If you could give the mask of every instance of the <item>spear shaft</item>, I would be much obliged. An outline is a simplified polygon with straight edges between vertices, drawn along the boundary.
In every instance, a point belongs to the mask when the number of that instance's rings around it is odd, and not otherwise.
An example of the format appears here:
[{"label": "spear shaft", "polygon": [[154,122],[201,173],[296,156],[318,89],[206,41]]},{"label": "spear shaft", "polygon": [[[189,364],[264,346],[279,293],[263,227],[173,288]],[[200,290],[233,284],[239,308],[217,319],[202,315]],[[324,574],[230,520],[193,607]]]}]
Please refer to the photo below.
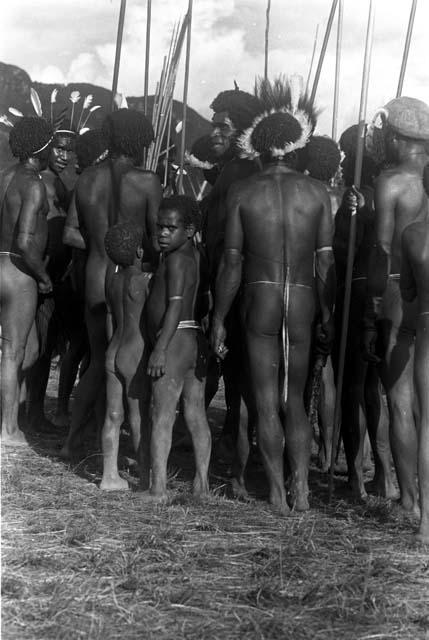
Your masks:
[{"label": "spear shaft", "polygon": [[115,107],[115,102],[114,102],[117,91],[118,81],[120,62],[122,42],[124,23],[126,4],[126,0],[121,0],[117,35],[113,77],[112,86],[111,109],[113,111]]},{"label": "spear shaft", "polygon": [[[352,279],[356,234],[357,210],[352,208],[351,212],[344,297],[341,333],[339,353],[338,370],[336,396],[334,415],[334,429],[332,443],[332,449],[328,488],[330,502],[332,499],[334,484],[333,480],[335,459],[339,438],[341,422],[341,404],[344,375],[351,293]],[[354,185],[358,190],[360,186],[365,138],[365,123],[371,60],[373,40],[375,11],[374,6],[374,0],[370,0],[363,72],[359,114],[358,137],[354,175]]]},{"label": "spear shaft", "polygon": [[147,0],[147,9],[146,32],[145,64],[144,87],[144,111],[146,116],[148,116],[148,95],[149,75],[150,53],[150,47],[151,25],[151,8],[152,0]]},{"label": "spear shaft", "polygon": [[417,0],[413,0],[411,8],[409,21],[403,55],[397,91],[396,98],[399,98],[402,94],[403,85],[408,58],[415,16],[417,4]]},{"label": "spear shaft", "polygon": [[185,153],[186,135],[187,99],[188,94],[190,62],[191,42],[192,20],[192,14],[193,0],[189,0],[187,16],[187,43],[186,52],[185,75],[184,81],[183,104],[182,134],[181,139],[180,164],[178,187],[179,194],[183,194],[183,177]]},{"label": "spear shaft", "polygon": [[317,92],[318,85],[326,51],[330,35],[338,1],[339,0],[333,0],[329,16],[321,51],[316,71],[311,94],[310,99],[310,103],[314,104],[315,97]]},{"label": "spear shaft", "polygon": [[340,69],[341,59],[342,34],[343,28],[343,0],[339,0],[338,11],[337,39],[336,50],[335,84],[334,89],[333,115],[332,126],[332,137],[335,141],[337,138],[338,105],[339,97]]}]

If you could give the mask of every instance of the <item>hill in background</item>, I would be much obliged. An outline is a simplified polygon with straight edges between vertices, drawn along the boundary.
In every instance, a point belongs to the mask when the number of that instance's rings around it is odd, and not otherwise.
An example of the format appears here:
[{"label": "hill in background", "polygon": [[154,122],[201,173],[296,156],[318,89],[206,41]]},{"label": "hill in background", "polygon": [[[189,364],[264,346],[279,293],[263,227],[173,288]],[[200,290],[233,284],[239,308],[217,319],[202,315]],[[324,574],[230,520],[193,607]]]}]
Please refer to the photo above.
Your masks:
[{"label": "hill in background", "polygon": [[[81,101],[75,106],[78,120],[82,107],[82,101],[85,96],[91,93],[94,97],[92,104],[103,107],[92,114],[89,123],[92,128],[99,127],[105,115],[110,111],[111,91],[102,87],[86,83],[71,83],[67,85],[47,84],[32,81],[29,75],[22,68],[0,62],[0,114],[7,114],[9,106],[19,109],[24,115],[35,115],[30,98],[30,90],[32,86],[38,92],[42,103],[43,113],[50,119],[50,97],[54,88],[59,89],[55,109],[58,114],[62,107],[68,104],[71,91],[78,90],[82,95]],[[188,105],[186,123],[186,148],[189,149],[193,142],[199,137],[210,132],[211,127],[209,122]],[[0,169],[15,161],[10,152],[8,142],[9,128],[0,122]],[[173,104],[172,125],[172,141],[178,146],[180,137],[174,131],[176,125],[182,120],[183,110],[182,102],[174,100]],[[129,107],[140,111],[144,111],[144,97],[127,97]],[[149,117],[150,117],[155,96],[148,96]],[[73,121],[76,122],[76,114]]]}]

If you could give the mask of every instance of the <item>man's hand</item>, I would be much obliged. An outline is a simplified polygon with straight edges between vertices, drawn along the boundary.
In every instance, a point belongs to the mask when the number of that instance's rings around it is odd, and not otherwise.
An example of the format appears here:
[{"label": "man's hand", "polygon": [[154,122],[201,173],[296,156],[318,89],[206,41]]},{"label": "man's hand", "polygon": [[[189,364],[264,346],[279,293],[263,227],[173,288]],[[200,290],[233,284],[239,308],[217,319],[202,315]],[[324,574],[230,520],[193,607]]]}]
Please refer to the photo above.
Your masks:
[{"label": "man's hand", "polygon": [[226,333],[225,327],[222,322],[218,320],[214,320],[211,332],[210,340],[212,348],[216,356],[222,359],[224,359],[228,351],[225,345]]},{"label": "man's hand", "polygon": [[373,364],[378,364],[381,360],[376,354],[376,346],[378,334],[375,326],[373,327],[365,327],[363,335],[363,356],[366,361]]},{"label": "man's hand", "polygon": [[323,323],[319,323],[316,328],[316,353],[320,355],[326,356],[330,354],[333,344],[335,332],[334,319],[332,318],[327,322]]},{"label": "man's hand", "polygon": [[344,197],[344,202],[346,206],[350,209],[358,210],[363,208],[365,205],[365,199],[362,193],[355,188],[357,187],[352,186],[345,192]]},{"label": "man's hand", "polygon": [[50,278],[46,275],[43,279],[39,280],[38,285],[38,289],[40,293],[46,295],[52,292],[53,288],[53,286]]},{"label": "man's hand", "polygon": [[166,354],[165,350],[158,350],[155,348],[152,353],[149,359],[147,371],[148,375],[155,378],[158,378],[165,374],[166,362]]}]

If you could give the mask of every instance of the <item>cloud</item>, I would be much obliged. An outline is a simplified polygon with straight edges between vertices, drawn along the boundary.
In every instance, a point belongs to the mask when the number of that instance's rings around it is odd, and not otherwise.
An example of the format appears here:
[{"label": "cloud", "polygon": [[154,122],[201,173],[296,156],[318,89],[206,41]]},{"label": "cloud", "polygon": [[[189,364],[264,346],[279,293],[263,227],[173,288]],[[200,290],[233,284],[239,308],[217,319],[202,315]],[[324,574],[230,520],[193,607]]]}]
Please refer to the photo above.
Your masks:
[{"label": "cloud", "polygon": [[[52,82],[86,81],[110,87],[112,81],[115,46],[120,0],[61,0],[61,12],[57,0],[21,0],[8,3],[2,10],[3,35],[0,52],[1,59],[23,67],[33,79]],[[212,114],[208,106],[219,91],[232,87],[235,79],[243,90],[252,90],[255,76],[263,74],[264,60],[265,2],[252,0],[198,0],[194,5],[189,95],[189,104],[208,117]],[[316,27],[320,24],[316,62],[318,57],[332,0],[271,0],[269,75],[298,72],[307,77]],[[368,106],[369,113],[395,95],[411,3],[403,0],[376,0],[376,22]],[[368,2],[345,3],[339,114],[339,131],[358,119]],[[144,86],[144,68],[146,21],[146,6],[141,0],[128,0],[126,14],[119,82],[119,86],[129,95],[142,95]],[[174,23],[187,11],[187,0],[164,0],[152,4],[152,27],[149,91],[154,91],[169,44]],[[429,82],[425,64],[427,45],[426,26],[429,22],[429,2],[419,2],[403,92],[429,102]],[[335,61],[335,21],[320,80],[317,102],[324,110],[319,121],[319,131],[330,133]],[[184,73],[182,60],[177,83],[176,97],[181,99]]]}]

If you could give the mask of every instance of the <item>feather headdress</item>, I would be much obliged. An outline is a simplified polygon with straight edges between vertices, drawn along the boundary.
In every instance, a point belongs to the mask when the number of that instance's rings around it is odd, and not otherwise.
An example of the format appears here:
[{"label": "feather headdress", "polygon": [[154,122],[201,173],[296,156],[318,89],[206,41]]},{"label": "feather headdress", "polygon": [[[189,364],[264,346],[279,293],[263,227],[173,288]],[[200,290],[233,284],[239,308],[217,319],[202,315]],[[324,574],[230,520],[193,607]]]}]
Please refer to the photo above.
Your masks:
[{"label": "feather headdress", "polygon": [[[250,127],[245,130],[238,140],[237,144],[241,157],[253,159],[264,153],[268,153],[274,157],[281,157],[306,146],[316,126],[318,112],[311,103],[305,90],[302,76],[294,75],[289,78],[281,75],[272,82],[267,79],[257,79],[255,86],[255,94],[262,104],[265,110],[255,118]],[[269,128],[272,134],[267,136],[266,133],[256,142],[255,130]]]},{"label": "feather headdress", "polygon": [[[102,107],[98,105],[91,106],[93,101],[93,95],[89,94],[84,98],[80,115],[75,126],[73,122],[74,118],[75,105],[81,100],[81,95],[79,91],[72,91],[69,97],[72,106],[69,127],[63,127],[68,111],[68,105],[63,106],[55,111],[55,106],[57,103],[58,90],[56,87],[52,92],[50,98],[50,122],[55,133],[65,133],[75,135],[81,135],[84,131],[88,130],[87,123],[92,113]],[[32,87],[30,90],[30,98],[34,111],[38,117],[44,117],[43,112],[41,99],[37,91]],[[23,117],[24,113],[13,107],[9,107],[8,112],[17,118]],[[0,117],[0,122],[10,127],[14,127],[14,123],[5,115]]]}]

